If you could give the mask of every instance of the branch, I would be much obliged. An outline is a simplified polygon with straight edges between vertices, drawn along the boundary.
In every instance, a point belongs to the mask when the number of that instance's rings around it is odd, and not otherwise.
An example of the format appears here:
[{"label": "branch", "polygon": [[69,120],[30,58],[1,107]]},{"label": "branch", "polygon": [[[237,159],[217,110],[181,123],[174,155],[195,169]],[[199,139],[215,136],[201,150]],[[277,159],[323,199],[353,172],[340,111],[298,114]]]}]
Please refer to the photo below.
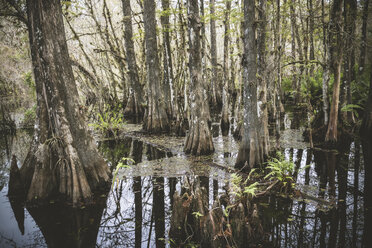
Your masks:
[{"label": "branch", "polygon": [[[10,0],[5,0],[4,5],[1,12],[0,11],[0,16],[10,17],[14,17],[18,20],[23,23],[27,26],[27,15],[24,9],[23,11],[21,7],[18,2],[20,1]],[[6,11],[8,10],[9,12]]]},{"label": "branch", "polygon": [[300,61],[296,61],[290,62],[282,66],[282,68],[283,68],[290,65],[296,64],[300,64],[304,65],[309,64],[318,64],[322,66],[324,66],[324,63],[321,62],[317,60],[298,60]]},{"label": "branch", "polygon": [[70,58],[71,64],[73,66],[77,67],[83,74],[84,75],[90,80],[93,85],[93,86],[97,87],[98,85],[97,86],[97,81],[94,76],[95,75],[93,75],[79,63],[76,61]]}]

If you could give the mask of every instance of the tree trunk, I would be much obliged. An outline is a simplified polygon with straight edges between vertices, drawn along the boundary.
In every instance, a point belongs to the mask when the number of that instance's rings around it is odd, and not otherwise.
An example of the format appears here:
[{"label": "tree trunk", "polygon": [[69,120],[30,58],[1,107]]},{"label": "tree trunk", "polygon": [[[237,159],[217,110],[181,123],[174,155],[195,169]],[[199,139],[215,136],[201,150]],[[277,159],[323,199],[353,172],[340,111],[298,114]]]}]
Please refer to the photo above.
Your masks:
[{"label": "tree trunk", "polygon": [[[369,142],[370,145],[372,138],[372,65],[371,63],[370,70],[370,80],[369,93],[368,97],[367,102],[364,108],[365,109],[362,124],[360,130],[361,130],[361,134],[362,140],[370,141]],[[372,53],[372,49],[370,47],[368,53],[371,58]],[[368,33],[372,34],[372,26],[370,32]],[[371,18],[368,19],[372,19],[372,16]],[[368,152],[371,153],[371,151]]]},{"label": "tree trunk", "polygon": [[[179,11],[179,12],[174,21],[175,22],[174,26],[179,26],[179,32],[176,32],[176,36],[175,40],[176,46],[175,66],[174,89],[174,112],[176,115],[176,120],[174,129],[176,134],[180,136],[185,136],[186,131],[188,127],[188,95],[186,94],[187,82],[187,70],[183,69],[187,66],[186,53],[186,23],[183,11]],[[178,1],[178,9],[184,9],[183,1]]]},{"label": "tree trunk", "polygon": [[[313,61],[315,58],[314,38],[313,36],[314,30],[314,15],[313,0],[308,0],[309,18],[309,32],[308,30],[309,36],[310,47],[309,52],[309,57],[310,61]],[[310,75],[312,78],[314,70],[313,64],[311,64],[310,69]]]},{"label": "tree trunk", "polygon": [[144,112],[143,105],[143,91],[140,82],[138,74],[138,69],[136,60],[136,56],[134,48],[133,36],[132,25],[132,16],[131,9],[130,0],[122,0],[123,10],[124,20],[123,18],[124,26],[124,37],[126,53],[126,59],[128,67],[129,81],[130,79],[129,86],[130,84],[129,97],[128,102],[124,111],[125,116],[126,115],[135,117],[135,120],[140,121],[142,120]]},{"label": "tree trunk", "polygon": [[342,41],[343,37],[342,33],[343,29],[342,16],[342,4],[343,0],[334,0],[332,6],[330,19],[329,30],[329,63],[331,67],[332,72],[334,75],[333,94],[330,114],[330,118],[326,135],[325,141],[336,142],[337,140],[338,109],[339,107],[340,84],[341,76],[342,54]]},{"label": "tree trunk", "polygon": [[259,77],[258,92],[258,102],[260,126],[260,133],[262,142],[263,154],[264,156],[268,155],[270,149],[269,138],[268,122],[267,91],[267,74],[266,67],[267,69],[266,58],[266,29],[267,21],[266,14],[267,0],[260,0],[259,17],[260,23],[259,27],[258,46],[258,73]]},{"label": "tree trunk", "polygon": [[201,28],[199,15],[198,0],[190,0],[188,3],[189,29],[189,43],[190,55],[189,60],[190,80],[191,118],[189,131],[187,135],[184,149],[186,153],[190,153],[194,155],[211,154],[214,150],[211,133],[208,126],[209,114],[209,107],[207,99],[205,81],[202,80],[202,73],[200,51],[200,30]]},{"label": "tree trunk", "polygon": [[324,0],[322,0],[322,14],[323,34],[323,58],[324,56],[323,65],[324,63],[323,68],[322,89],[323,108],[324,120],[324,126],[328,125],[329,118],[328,114],[329,108],[328,89],[329,83],[329,73],[328,54],[327,33],[327,25],[325,21],[325,11]]},{"label": "tree trunk", "polygon": [[156,8],[154,0],[144,0],[144,21],[145,33],[146,53],[147,75],[148,101],[147,114],[143,126],[145,130],[151,133],[168,132],[170,127],[167,112],[168,114],[165,96],[164,89],[161,85],[160,67],[158,55],[156,31],[156,25],[155,10]]},{"label": "tree trunk", "polygon": [[66,40],[60,0],[48,1],[27,1],[28,26],[32,60],[36,85],[37,101],[38,106],[37,110],[38,120],[34,143],[31,148],[20,171],[27,195],[27,200],[39,199],[44,200],[55,195],[65,195],[75,206],[83,202],[88,203],[91,199],[93,190],[109,181],[109,168],[99,154],[94,141],[88,132],[83,116],[79,110],[79,99],[70,61]]},{"label": "tree trunk", "polygon": [[[291,0],[290,9],[291,30],[291,36],[292,34],[291,41],[291,59],[292,61],[296,61],[296,40],[295,42],[296,36],[296,25],[295,6],[295,0]],[[294,90],[293,94],[294,101],[294,105],[297,106],[298,102],[298,97],[300,92],[296,92],[297,86],[297,68],[296,64],[293,64],[292,69],[292,89]]]},{"label": "tree trunk", "polygon": [[365,57],[367,46],[367,25],[369,9],[369,0],[364,0],[363,12],[362,19],[362,26],[361,35],[362,33],[360,49],[359,66],[359,73],[362,75],[365,69],[365,61],[366,55]]},{"label": "tree trunk", "polygon": [[211,80],[212,94],[212,104],[215,108],[219,102],[218,93],[218,87],[217,64],[217,48],[216,31],[215,18],[216,20],[215,13],[215,0],[210,0],[210,26],[211,52],[211,58],[212,76]]},{"label": "tree trunk", "polygon": [[244,104],[243,127],[243,135],[238,154],[238,155],[235,167],[241,168],[247,164],[251,168],[255,167],[263,162],[263,150],[261,136],[259,135],[260,125],[258,121],[257,110],[257,65],[256,61],[257,57],[256,49],[255,30],[255,0],[244,0],[244,39],[243,78],[244,87],[243,96]]},{"label": "tree trunk", "polygon": [[275,110],[274,109],[275,126],[275,130],[276,148],[278,149],[280,145],[279,143],[280,133],[280,129],[281,123],[280,125],[281,117],[281,112],[280,108],[281,104],[280,89],[282,72],[281,71],[281,55],[282,53],[281,48],[282,50],[281,43],[281,21],[280,4],[280,0],[277,0],[276,23],[276,30],[274,36],[275,57],[276,61],[276,68],[277,76],[276,81],[274,87],[274,98],[273,96],[274,101],[273,105]]},{"label": "tree trunk", "polygon": [[[202,27],[201,28],[201,51],[202,69],[202,75],[204,81],[206,76],[207,75],[206,68],[206,58],[205,54],[206,48],[206,27],[205,22],[201,22]],[[200,14],[202,19],[205,18],[204,4],[204,0],[200,0]]]},{"label": "tree trunk", "polygon": [[169,9],[169,0],[162,0],[162,4],[163,12],[161,16],[162,31],[163,37],[163,70],[164,74],[163,83],[167,108],[168,112],[168,116],[171,118],[173,115],[173,104],[171,92],[171,88],[173,84],[173,72],[171,52],[170,39],[170,31],[169,14],[170,16]]},{"label": "tree trunk", "polygon": [[230,124],[229,119],[229,100],[228,96],[229,88],[229,68],[228,64],[229,46],[229,40],[230,22],[230,18],[231,2],[232,1],[228,0],[226,2],[226,6],[224,22],[225,29],[224,38],[224,62],[223,66],[224,76],[224,81],[222,97],[222,101],[223,105],[222,107],[221,128],[222,134],[223,136],[227,136],[229,131]]},{"label": "tree trunk", "polygon": [[[355,67],[355,49],[356,45],[354,41],[355,37],[357,8],[357,4],[356,0],[345,0],[344,12],[345,18],[345,32],[346,30],[345,49],[346,53],[344,66],[345,90],[345,104],[352,104],[351,84],[356,78],[354,67]],[[347,112],[343,112],[347,115],[344,116],[344,120],[351,124],[354,120],[353,114],[352,110]]]}]

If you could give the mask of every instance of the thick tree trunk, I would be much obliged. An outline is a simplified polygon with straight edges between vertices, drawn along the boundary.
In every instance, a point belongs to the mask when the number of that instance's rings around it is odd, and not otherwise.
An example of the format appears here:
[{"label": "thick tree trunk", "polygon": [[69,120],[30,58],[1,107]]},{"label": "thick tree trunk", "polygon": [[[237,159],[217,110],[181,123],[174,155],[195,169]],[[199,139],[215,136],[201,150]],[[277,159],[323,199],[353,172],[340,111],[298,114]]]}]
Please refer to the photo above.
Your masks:
[{"label": "thick tree trunk", "polygon": [[169,131],[170,126],[167,114],[168,113],[164,90],[161,83],[160,68],[157,45],[155,9],[156,9],[155,0],[144,0],[144,21],[145,33],[146,53],[147,75],[148,101],[147,114],[143,126],[145,130],[151,133],[157,133],[166,131]]},{"label": "thick tree trunk", "polygon": [[342,55],[342,33],[343,29],[342,16],[342,6],[343,0],[334,0],[332,5],[330,21],[329,28],[329,56],[330,60],[329,63],[331,67],[332,72],[334,75],[333,94],[330,114],[330,118],[326,135],[325,141],[336,142],[337,140],[338,111],[339,106],[340,86],[341,75]]},{"label": "thick tree trunk", "polygon": [[124,20],[124,37],[126,53],[126,58],[128,69],[130,90],[129,91],[129,98],[126,106],[124,112],[125,115],[131,116],[135,117],[136,120],[141,121],[143,117],[144,112],[143,101],[143,91],[140,82],[138,74],[138,69],[136,60],[136,56],[134,48],[133,36],[132,25],[132,18],[130,0],[122,0]]},{"label": "thick tree trunk", "polygon": [[229,68],[228,64],[229,60],[228,61],[229,49],[229,40],[230,22],[230,18],[231,2],[232,1],[228,0],[226,2],[226,6],[224,22],[225,29],[224,38],[224,62],[223,66],[224,74],[224,80],[222,98],[223,107],[222,105],[221,129],[222,133],[223,136],[227,136],[229,131],[230,124],[229,119],[229,99],[228,95],[229,89]]},{"label": "thick tree trunk", "polygon": [[32,60],[36,85],[38,122],[34,142],[20,171],[22,180],[25,185],[27,200],[44,199],[60,194],[64,195],[76,205],[82,202],[89,202],[92,196],[92,191],[109,180],[109,168],[99,154],[94,141],[88,132],[83,116],[79,111],[79,99],[68,52],[63,22],[60,0],[48,1],[37,0],[39,1],[27,1],[28,25]]},{"label": "thick tree trunk", "polygon": [[257,65],[256,58],[257,60],[255,33],[255,0],[244,0],[244,39],[243,78],[244,87],[243,96],[244,103],[243,126],[243,135],[238,154],[238,155],[235,167],[241,168],[247,164],[250,167],[246,169],[252,168],[262,163],[264,158],[263,154],[262,139],[259,133],[260,127],[257,114]]},{"label": "thick tree trunk", "polygon": [[191,118],[189,131],[187,135],[184,149],[186,153],[190,153],[194,155],[198,155],[209,154],[213,152],[214,148],[212,140],[212,136],[208,126],[209,114],[209,107],[207,99],[205,81],[202,80],[200,49],[200,28],[201,28],[199,15],[198,0],[190,0],[188,3],[189,29],[189,41],[190,55],[189,59],[190,79]]}]

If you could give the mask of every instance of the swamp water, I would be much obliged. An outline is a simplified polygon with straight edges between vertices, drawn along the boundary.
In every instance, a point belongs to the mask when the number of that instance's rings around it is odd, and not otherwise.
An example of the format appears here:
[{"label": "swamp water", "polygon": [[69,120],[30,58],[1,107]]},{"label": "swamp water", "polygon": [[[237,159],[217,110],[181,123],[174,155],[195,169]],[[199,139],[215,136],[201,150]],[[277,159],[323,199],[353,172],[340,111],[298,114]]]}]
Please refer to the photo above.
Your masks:
[{"label": "swamp water", "polygon": [[[173,197],[174,193],[183,194],[189,185],[197,181],[207,189],[203,192],[211,207],[216,196],[225,193],[231,183],[231,176],[239,145],[230,137],[223,137],[216,133],[213,141],[216,151],[213,155],[201,158],[187,157],[182,151],[184,138],[168,137],[149,137],[133,132],[117,140],[106,140],[99,143],[100,151],[111,166],[118,164],[123,157],[131,158],[136,162],[120,170],[110,192],[97,197],[95,205],[78,209],[74,209],[52,202],[48,206],[36,208],[26,208],[16,201],[11,201],[7,198],[9,174],[12,154],[16,155],[19,167],[25,158],[31,139],[30,134],[19,129],[16,136],[1,136],[0,141],[0,247],[165,247],[169,247],[177,237],[170,237],[174,201]],[[260,238],[244,247],[361,247],[364,225],[363,201],[364,169],[360,146],[357,142],[350,142],[341,150],[336,153],[308,149],[298,131],[289,129],[284,131],[281,142],[286,159],[294,162],[296,169],[294,176],[298,185],[297,189],[306,196],[293,199],[276,196],[263,197],[257,201],[257,209],[260,222]],[[196,242],[190,238],[188,244],[193,248]],[[189,237],[181,237],[185,240]]]}]

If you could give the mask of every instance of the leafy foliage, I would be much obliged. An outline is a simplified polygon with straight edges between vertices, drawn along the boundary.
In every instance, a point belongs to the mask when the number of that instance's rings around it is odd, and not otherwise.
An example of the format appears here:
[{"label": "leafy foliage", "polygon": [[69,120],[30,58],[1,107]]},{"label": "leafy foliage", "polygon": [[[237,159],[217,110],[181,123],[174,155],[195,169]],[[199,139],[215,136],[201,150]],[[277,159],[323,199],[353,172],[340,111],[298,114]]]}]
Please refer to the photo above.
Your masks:
[{"label": "leafy foliage", "polygon": [[274,180],[278,180],[282,185],[285,190],[293,187],[293,177],[292,177],[295,167],[294,163],[290,161],[286,161],[282,153],[277,151],[276,155],[276,159],[275,157],[271,159],[272,160],[267,163],[268,164],[267,169],[271,170],[270,171],[264,178],[265,179]]},{"label": "leafy foliage", "polygon": [[268,162],[268,166],[266,167],[271,171],[263,178],[273,180],[285,181],[289,179],[292,180],[292,173],[294,172],[294,168],[295,166],[292,162],[288,161],[285,160],[283,155],[280,151],[276,153],[277,158],[272,158],[272,160]]},{"label": "leafy foliage", "polygon": [[[251,175],[251,172],[250,174],[244,182],[243,181],[242,176],[235,173],[234,173],[230,176],[232,176],[231,185],[231,194],[232,194],[238,197],[242,197],[243,194],[247,194],[248,197],[255,197],[258,186],[258,184],[257,182],[247,185]],[[244,190],[243,192],[242,188],[243,186]]]},{"label": "leafy foliage", "polygon": [[244,193],[248,194],[248,196],[254,197],[256,196],[257,186],[258,186],[258,182],[254,182],[256,183],[250,184],[250,185],[245,187],[244,189]]},{"label": "leafy foliage", "polygon": [[125,123],[122,113],[111,112],[107,112],[103,115],[102,115],[98,113],[98,121],[95,123],[88,124],[95,129],[100,131],[104,133],[108,131],[112,131],[114,132],[121,128],[120,127]]},{"label": "leafy foliage", "polygon": [[358,117],[359,117],[358,111],[356,110],[361,110],[364,108],[360,106],[355,104],[348,104],[344,106],[341,109],[342,112],[353,112],[357,118]]}]

